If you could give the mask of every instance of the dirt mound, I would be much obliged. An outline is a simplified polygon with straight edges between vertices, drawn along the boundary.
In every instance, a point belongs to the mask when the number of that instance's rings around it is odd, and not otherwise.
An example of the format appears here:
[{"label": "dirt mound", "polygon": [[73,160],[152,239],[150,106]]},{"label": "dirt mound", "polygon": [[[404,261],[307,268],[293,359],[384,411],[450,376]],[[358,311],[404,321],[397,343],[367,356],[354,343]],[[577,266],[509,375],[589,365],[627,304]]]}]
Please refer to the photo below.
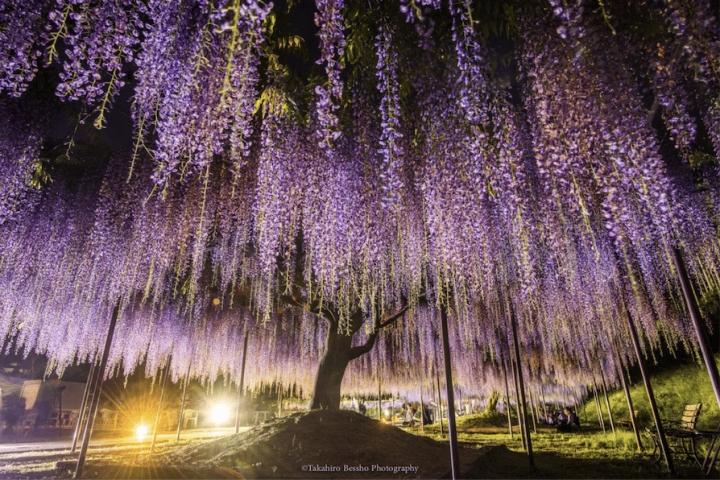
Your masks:
[{"label": "dirt mound", "polygon": [[[183,447],[165,456],[164,461],[177,467],[184,465],[206,469],[232,469],[242,476],[258,478],[439,478],[449,477],[449,451],[447,443],[417,436],[350,411],[312,411],[293,415],[262,424],[242,434],[229,436],[202,444]],[[463,471],[472,471],[485,451],[478,449],[462,448],[460,454]]]}]

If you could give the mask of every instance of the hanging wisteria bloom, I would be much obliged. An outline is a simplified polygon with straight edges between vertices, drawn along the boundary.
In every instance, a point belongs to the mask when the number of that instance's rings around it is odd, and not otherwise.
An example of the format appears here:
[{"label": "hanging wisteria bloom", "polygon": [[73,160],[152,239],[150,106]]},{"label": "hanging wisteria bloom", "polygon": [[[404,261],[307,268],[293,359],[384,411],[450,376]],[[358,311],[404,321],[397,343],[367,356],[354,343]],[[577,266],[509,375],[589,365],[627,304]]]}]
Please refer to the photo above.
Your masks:
[{"label": "hanging wisteria bloom", "polygon": [[398,78],[398,57],[393,45],[393,34],[389,26],[381,25],[375,40],[377,56],[377,88],[382,96],[380,106],[381,127],[380,146],[379,152],[382,159],[382,170],[383,189],[385,193],[384,206],[391,209],[397,207],[401,201],[403,184],[402,180],[403,152],[401,144],[402,135],[400,127],[400,96]]},{"label": "hanging wisteria bloom", "polygon": [[318,122],[321,128],[320,143],[321,148],[331,150],[341,134],[338,113],[343,94],[342,70],[345,45],[342,10],[344,6],[343,0],[316,0],[316,6],[315,23],[320,29],[319,33],[321,48],[321,57],[317,62],[324,65],[327,78],[327,85],[319,85],[315,88]]},{"label": "hanging wisteria bloom", "polygon": [[378,372],[418,397],[428,394],[427,372],[439,372],[441,312],[447,313],[459,392],[500,389],[514,361],[510,342],[517,338],[532,388],[547,386],[546,395],[579,399],[598,367],[616,384],[617,373],[637,362],[626,320],[637,323],[643,353],[649,357],[668,349],[695,349],[686,313],[678,305],[681,292],[672,255],[679,247],[699,298],[708,299],[720,291],[718,232],[720,213],[719,24],[709,1],[607,2],[576,0],[502,4],[438,0],[277,2],[257,0],[31,0],[0,3],[0,335],[4,352],[47,354],[48,373],[99,358],[112,317],[118,322],[105,376],[144,369],[149,376],[168,366],[172,378],[236,381],[242,376],[238,348],[248,338],[247,385],[256,388],[270,380],[315,391],[313,406],[338,408],[341,388],[374,393]]},{"label": "hanging wisteria bloom", "polygon": [[[139,4],[135,2],[117,2],[113,0],[104,0],[97,5],[89,1],[76,1],[58,2],[50,15],[53,42],[62,36],[64,48],[63,68],[57,88],[57,95],[62,98],[80,101],[98,109],[94,125],[101,129],[106,123],[106,114],[118,93],[125,83],[126,71],[126,64],[133,61],[135,50],[138,44],[141,26]],[[50,49],[57,49],[57,45],[52,45]]]},{"label": "hanging wisteria bloom", "polygon": [[[46,37],[42,28],[48,2],[44,0],[13,0],[3,2],[0,7],[0,63],[0,93],[5,92],[14,97],[18,97],[23,94],[34,77],[38,69],[38,64],[43,52],[43,41]],[[50,12],[50,18],[54,18],[55,12]]]}]

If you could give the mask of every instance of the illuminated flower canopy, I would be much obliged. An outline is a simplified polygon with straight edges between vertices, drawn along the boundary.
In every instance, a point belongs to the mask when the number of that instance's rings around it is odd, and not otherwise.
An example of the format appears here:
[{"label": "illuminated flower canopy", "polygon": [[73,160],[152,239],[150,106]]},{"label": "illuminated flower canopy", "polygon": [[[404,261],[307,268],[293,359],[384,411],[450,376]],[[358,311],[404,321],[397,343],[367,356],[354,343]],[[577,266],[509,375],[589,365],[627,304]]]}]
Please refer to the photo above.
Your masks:
[{"label": "illuminated flower canopy", "polygon": [[[144,362],[150,375],[170,359],[173,377],[238,378],[243,334],[250,332],[249,384],[272,380],[309,385],[328,325],[287,298],[334,312],[340,331],[350,331],[352,313],[365,313],[363,336],[371,335],[377,318],[409,305],[405,318],[381,337],[376,348],[351,366],[345,383],[353,389],[374,391],[377,372],[410,390],[438,364],[437,306],[450,309],[458,383],[471,391],[500,387],[502,359],[508,359],[510,306],[520,321],[521,342],[532,378],[564,386],[588,384],[586,372],[602,356],[605,373],[611,379],[630,351],[623,320],[627,310],[641,325],[647,354],[662,344],[692,348],[670,252],[681,246],[700,295],[717,290],[720,133],[720,28],[707,0],[622,2],[491,2],[411,0],[374,3],[337,0],[271,3],[255,0],[22,0],[5,0],[0,7],[0,335],[8,349],[46,353],[57,371],[98,354],[114,306],[120,305],[119,332],[110,357],[110,367],[127,374]],[[99,133],[129,140],[108,154],[81,155],[79,142]],[[70,133],[58,133],[53,111],[72,118]]]}]

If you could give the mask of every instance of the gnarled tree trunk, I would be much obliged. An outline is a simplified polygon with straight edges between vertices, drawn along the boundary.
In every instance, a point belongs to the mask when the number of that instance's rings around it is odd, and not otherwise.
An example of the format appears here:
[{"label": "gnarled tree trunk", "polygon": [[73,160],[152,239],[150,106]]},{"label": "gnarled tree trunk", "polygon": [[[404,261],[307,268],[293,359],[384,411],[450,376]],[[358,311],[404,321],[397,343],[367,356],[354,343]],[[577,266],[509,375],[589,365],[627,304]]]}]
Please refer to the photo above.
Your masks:
[{"label": "gnarled tree trunk", "polygon": [[363,318],[362,313],[358,311],[352,318],[350,335],[338,331],[337,324],[331,320],[334,316],[324,317],[329,323],[325,352],[320,362],[317,373],[310,408],[336,410],[340,407],[342,381],[346,368],[350,361],[369,352],[373,347],[380,329],[392,323],[403,315],[408,307],[404,307],[387,319],[377,322],[375,331],[371,334],[362,346],[352,346],[353,337],[363,324]]},{"label": "gnarled tree trunk", "polygon": [[328,332],[326,343],[326,350],[320,362],[316,377],[312,401],[310,407],[312,409],[328,409],[335,410],[339,409],[341,394],[341,384],[347,366],[351,358],[351,350],[352,336],[339,333],[331,327]]}]

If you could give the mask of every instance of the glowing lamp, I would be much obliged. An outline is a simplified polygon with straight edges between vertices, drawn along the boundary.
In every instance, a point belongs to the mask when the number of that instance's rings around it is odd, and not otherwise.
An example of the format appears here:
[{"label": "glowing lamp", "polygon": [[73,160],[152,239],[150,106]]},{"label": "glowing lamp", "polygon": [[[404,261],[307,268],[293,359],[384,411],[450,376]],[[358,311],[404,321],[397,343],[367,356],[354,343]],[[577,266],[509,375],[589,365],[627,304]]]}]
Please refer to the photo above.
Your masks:
[{"label": "glowing lamp", "polygon": [[136,441],[140,442],[144,441],[147,437],[149,433],[149,429],[147,425],[143,424],[138,424],[135,428],[134,432]]},{"label": "glowing lamp", "polygon": [[232,415],[231,408],[225,403],[217,403],[212,405],[208,413],[209,420],[215,425],[218,426],[225,424],[229,421]]}]

